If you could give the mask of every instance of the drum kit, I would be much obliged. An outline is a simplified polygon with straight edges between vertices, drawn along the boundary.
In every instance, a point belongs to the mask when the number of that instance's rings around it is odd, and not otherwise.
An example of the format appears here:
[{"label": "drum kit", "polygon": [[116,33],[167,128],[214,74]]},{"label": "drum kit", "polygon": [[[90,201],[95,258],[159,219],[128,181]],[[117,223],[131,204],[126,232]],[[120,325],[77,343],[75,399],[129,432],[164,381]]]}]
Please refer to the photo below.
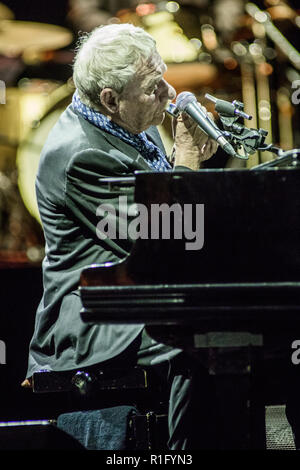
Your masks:
[{"label": "drum kit", "polygon": [[[0,266],[24,263],[40,262],[43,255],[43,238],[35,196],[34,183],[40,153],[50,129],[70,102],[74,89],[71,78],[66,82],[44,78],[32,79],[24,77],[6,88],[1,76],[1,61],[16,59],[27,65],[45,63],[61,50],[72,44],[74,34],[65,27],[42,23],[15,20],[13,12],[0,2]],[[160,2],[173,8],[157,8],[153,12],[144,8],[123,10],[117,14],[118,22],[129,22],[144,28],[156,39],[158,49],[168,68],[165,78],[172,84],[178,93],[187,90],[196,94],[202,88],[209,92],[228,87],[221,81],[225,79],[220,72],[225,64],[224,48],[218,47],[217,38],[213,26],[200,24],[198,16],[179,6],[176,2]],[[245,25],[241,20],[241,33],[254,37],[251,29],[253,25],[250,16],[246,15]],[[170,136],[170,127],[168,123],[161,131],[167,150]],[[232,52],[227,69],[233,70],[237,62]],[[275,17],[284,14],[282,7],[280,13],[274,6],[270,13]],[[290,20],[295,21],[295,12],[288,9]],[[232,43],[242,43],[242,37]],[[217,62],[221,56],[222,66]]]},{"label": "drum kit", "polygon": [[[0,267],[27,265],[40,262],[43,256],[43,238],[35,198],[34,183],[39,153],[50,129],[70,100],[72,85],[61,83],[55,80],[22,78],[17,82],[6,87],[6,80],[0,80],[0,217]],[[68,29],[58,26],[41,23],[20,21],[15,20],[13,12],[7,7],[0,3],[0,79],[7,76],[7,68],[10,68],[10,80],[13,73],[13,66],[18,61],[28,65],[36,64],[48,60],[49,53],[67,46],[72,42],[73,35]],[[47,131],[42,123],[47,122]]]}]

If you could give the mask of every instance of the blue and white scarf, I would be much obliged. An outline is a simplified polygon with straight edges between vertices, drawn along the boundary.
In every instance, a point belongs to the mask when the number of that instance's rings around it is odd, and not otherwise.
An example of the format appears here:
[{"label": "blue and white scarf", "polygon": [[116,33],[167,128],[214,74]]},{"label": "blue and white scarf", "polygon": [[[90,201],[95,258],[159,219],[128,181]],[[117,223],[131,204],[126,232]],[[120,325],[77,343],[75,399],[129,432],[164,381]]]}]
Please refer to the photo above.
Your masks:
[{"label": "blue and white scarf", "polygon": [[121,127],[109,119],[104,115],[96,111],[83,103],[82,102],[76,90],[73,96],[72,103],[73,108],[85,119],[97,127],[113,135],[132,146],[142,155],[148,164],[153,170],[162,172],[165,171],[173,169],[162,151],[150,141],[149,141],[144,131],[139,134],[134,134]]}]

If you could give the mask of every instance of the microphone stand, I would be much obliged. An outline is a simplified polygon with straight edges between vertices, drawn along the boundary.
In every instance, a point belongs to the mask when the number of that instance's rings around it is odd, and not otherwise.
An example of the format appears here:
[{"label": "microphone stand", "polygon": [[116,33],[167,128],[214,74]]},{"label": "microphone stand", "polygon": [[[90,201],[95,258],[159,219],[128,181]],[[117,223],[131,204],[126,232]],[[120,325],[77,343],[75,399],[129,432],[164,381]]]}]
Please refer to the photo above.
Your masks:
[{"label": "microphone stand", "polygon": [[248,128],[240,123],[236,122],[240,117],[247,119],[251,119],[252,117],[243,112],[244,104],[236,100],[231,103],[224,100],[220,100],[206,93],[205,97],[215,103],[215,108],[218,113],[224,129],[223,134],[226,139],[234,148],[239,158],[248,159],[250,154],[254,154],[257,150],[262,151],[268,151],[276,154],[278,158],[258,165],[250,169],[265,169],[290,163],[293,166],[300,166],[300,149],[293,149],[285,151],[278,147],[272,144],[265,144],[264,142],[268,132],[262,128],[258,129]]},{"label": "microphone stand", "polygon": [[[218,112],[224,130],[222,130],[211,120],[207,117],[211,124],[222,133],[224,137],[232,146],[236,152],[235,157],[246,160],[258,150],[271,152],[279,156],[276,159],[263,163],[251,168],[251,169],[266,169],[270,167],[280,166],[291,161],[292,166],[300,166],[300,149],[294,149],[285,151],[271,144],[265,144],[264,142],[268,132],[263,129],[248,128],[237,121],[240,117],[251,120],[252,118],[243,111],[244,107],[243,103],[236,100],[231,103],[224,100],[220,100],[206,93],[205,97],[215,103],[215,107]],[[177,118],[180,112],[174,104],[170,103],[166,110],[170,116]]]},{"label": "microphone stand", "polygon": [[262,170],[274,167],[280,166],[284,166],[287,164],[292,167],[296,167],[300,166],[300,149],[293,149],[284,151],[280,148],[274,146],[271,144],[265,148],[259,149],[260,150],[267,150],[272,152],[278,155],[278,157],[271,161],[260,164],[251,168],[251,170]]}]

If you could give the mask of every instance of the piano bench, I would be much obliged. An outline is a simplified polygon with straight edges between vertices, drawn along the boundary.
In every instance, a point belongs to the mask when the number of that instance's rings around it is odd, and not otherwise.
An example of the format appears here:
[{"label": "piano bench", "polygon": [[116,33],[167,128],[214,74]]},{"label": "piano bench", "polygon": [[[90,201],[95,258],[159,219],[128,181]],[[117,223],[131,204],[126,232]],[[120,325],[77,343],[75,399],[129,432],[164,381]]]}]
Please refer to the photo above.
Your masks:
[{"label": "piano bench", "polygon": [[33,374],[32,383],[34,393],[46,396],[49,403],[46,411],[51,413],[50,419],[55,423],[60,422],[62,414],[79,412],[78,414],[81,420],[80,412],[88,410],[98,410],[100,415],[104,408],[107,414],[110,409],[114,415],[114,407],[121,406],[131,407],[134,411],[128,418],[128,429],[127,436],[128,450],[167,450],[166,443],[168,438],[167,419],[168,396],[164,401],[164,394],[156,380],[149,371],[139,367],[125,369],[106,369],[94,366],[90,368],[68,371],[49,371],[43,370]]},{"label": "piano bench", "polygon": [[138,367],[127,369],[105,369],[92,367],[94,369],[85,369],[66,371],[54,371],[42,370],[33,374],[32,380],[33,392],[38,393],[65,392],[77,392],[81,395],[88,395],[93,392],[97,391],[120,390],[143,390],[149,387],[147,371]]}]

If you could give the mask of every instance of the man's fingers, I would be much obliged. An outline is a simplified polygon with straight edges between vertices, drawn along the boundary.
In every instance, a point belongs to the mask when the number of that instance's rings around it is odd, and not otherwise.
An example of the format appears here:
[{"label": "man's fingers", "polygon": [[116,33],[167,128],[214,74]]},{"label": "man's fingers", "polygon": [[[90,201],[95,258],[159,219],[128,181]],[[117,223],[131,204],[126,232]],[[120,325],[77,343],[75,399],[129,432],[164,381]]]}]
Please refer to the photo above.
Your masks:
[{"label": "man's fingers", "polygon": [[209,157],[216,153],[218,147],[218,143],[212,139],[208,139],[202,152],[203,153],[204,153]]},{"label": "man's fingers", "polygon": [[177,120],[176,118],[172,118],[172,122],[171,127],[172,125],[172,131],[173,139],[175,139],[177,126]]},{"label": "man's fingers", "polygon": [[211,140],[212,152],[213,154],[216,153],[217,150],[219,145],[215,140],[209,139]]},{"label": "man's fingers", "polygon": [[192,119],[187,113],[183,112],[184,113],[181,113],[178,119],[179,119],[179,121],[183,122],[186,128],[189,129],[196,123],[192,120]]},{"label": "man's fingers", "polygon": [[[179,117],[183,123],[184,121],[184,123],[187,128],[188,129],[192,127],[194,125],[198,127],[200,126],[185,112],[182,112],[179,116]],[[198,105],[201,110],[205,116],[209,117],[212,121],[214,121],[214,117],[212,113],[207,111],[207,109],[198,102]]]}]

